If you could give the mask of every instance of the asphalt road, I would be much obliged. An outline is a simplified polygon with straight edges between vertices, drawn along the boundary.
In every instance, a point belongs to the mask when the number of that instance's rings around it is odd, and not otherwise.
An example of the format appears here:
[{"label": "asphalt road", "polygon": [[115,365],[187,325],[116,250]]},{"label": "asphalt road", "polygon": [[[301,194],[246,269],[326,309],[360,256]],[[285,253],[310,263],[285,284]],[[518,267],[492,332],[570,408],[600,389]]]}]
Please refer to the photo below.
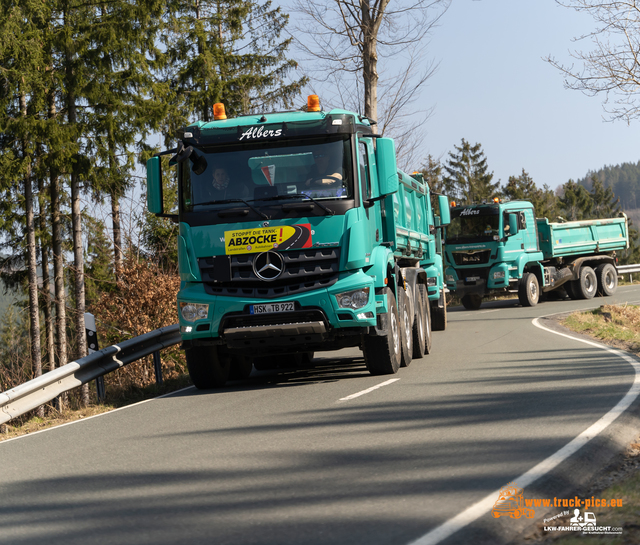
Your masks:
[{"label": "asphalt road", "polygon": [[[537,317],[613,302],[640,302],[639,287],[620,287],[615,297],[585,301],[555,301],[524,309],[514,300],[486,303],[478,312],[450,309],[448,330],[434,333],[432,353],[391,377],[370,377],[359,350],[318,354],[313,368],[300,371],[260,372],[223,390],[202,393],[193,389],[38,434],[0,443],[0,543],[12,544],[130,544],[319,544],[499,543],[514,538],[526,522],[492,518],[489,513],[470,514],[453,533],[431,533],[491,494],[555,454],[609,412],[627,393],[636,377],[632,366],[615,354],[540,329],[531,322]],[[526,488],[527,497],[546,497],[564,493],[621,446],[631,418],[629,411],[577,453]]]}]

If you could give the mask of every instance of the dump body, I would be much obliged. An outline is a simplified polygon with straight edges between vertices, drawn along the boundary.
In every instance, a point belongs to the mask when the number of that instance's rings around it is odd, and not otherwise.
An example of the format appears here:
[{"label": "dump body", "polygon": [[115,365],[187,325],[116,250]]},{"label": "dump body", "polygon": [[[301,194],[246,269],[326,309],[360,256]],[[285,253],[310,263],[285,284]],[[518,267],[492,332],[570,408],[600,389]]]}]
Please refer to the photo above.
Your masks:
[{"label": "dump body", "polygon": [[596,294],[611,295],[617,288],[616,253],[628,247],[628,229],[626,216],[608,219],[555,223],[550,223],[546,218],[536,219],[533,205],[525,200],[453,207],[451,211],[451,224],[446,231],[446,279],[449,290],[461,298],[463,305],[470,310],[479,308],[483,297],[490,293],[516,291],[522,304],[527,306],[537,304],[540,294],[562,288],[573,298],[590,298]]},{"label": "dump body", "polygon": [[[397,169],[393,140],[375,136],[367,119],[343,110],[327,112],[288,112],[242,117],[192,125],[179,132],[180,144],[170,162],[178,166],[178,213],[172,217],[179,223],[178,254],[181,283],[178,306],[182,338],[192,379],[199,388],[224,384],[226,362],[231,361],[231,370],[251,369],[251,360],[265,368],[270,358],[272,366],[315,351],[367,345],[369,338],[387,338],[400,330],[394,316],[406,311],[410,328],[418,311],[426,306],[439,311],[444,301],[443,260],[436,250],[436,230],[428,185],[418,176],[410,176]],[[148,164],[148,205],[150,211],[163,216],[161,157],[154,157]],[[392,366],[368,365],[373,373],[395,372]],[[442,207],[448,215],[446,198]],[[425,302],[416,301],[424,293]]]},{"label": "dump body", "polygon": [[547,218],[537,218],[537,224],[539,244],[545,260],[561,257],[578,256],[588,254],[595,254],[623,250],[628,247],[629,242],[628,237],[627,220],[625,216],[615,218],[566,222],[560,223],[550,223]]}]

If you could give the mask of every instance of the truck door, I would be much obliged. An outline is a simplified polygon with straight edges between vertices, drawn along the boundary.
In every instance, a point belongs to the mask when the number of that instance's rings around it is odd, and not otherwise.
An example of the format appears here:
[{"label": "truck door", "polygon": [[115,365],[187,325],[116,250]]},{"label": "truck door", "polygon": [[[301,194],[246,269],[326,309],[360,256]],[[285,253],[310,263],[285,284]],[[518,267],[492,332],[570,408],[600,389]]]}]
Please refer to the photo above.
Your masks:
[{"label": "truck door", "polygon": [[[361,139],[358,143],[358,172],[360,184],[361,201],[364,201],[372,197],[373,193],[372,185],[374,182],[372,174],[376,172],[375,155],[371,139]],[[374,242],[382,240],[380,215],[375,212],[376,207],[365,208],[366,220],[369,224],[367,230],[367,237],[375,239],[374,241],[368,240],[366,247],[371,249]]]},{"label": "truck door", "polygon": [[524,252],[534,252],[538,250],[538,244],[536,232],[536,226],[533,211],[529,209],[518,212],[518,225],[519,229],[523,234],[523,240],[522,240]]}]

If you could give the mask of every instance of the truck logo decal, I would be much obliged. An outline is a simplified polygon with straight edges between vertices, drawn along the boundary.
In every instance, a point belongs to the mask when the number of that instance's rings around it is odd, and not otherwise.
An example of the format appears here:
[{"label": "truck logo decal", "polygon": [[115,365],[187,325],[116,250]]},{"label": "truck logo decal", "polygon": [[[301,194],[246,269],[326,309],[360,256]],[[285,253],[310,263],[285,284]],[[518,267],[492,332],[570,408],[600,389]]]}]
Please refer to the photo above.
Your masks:
[{"label": "truck logo decal", "polygon": [[298,224],[294,225],[287,225],[229,231],[224,231],[225,255],[234,255],[252,253],[257,253],[274,249],[283,250],[313,247],[311,228],[311,224]]},{"label": "truck logo decal", "polygon": [[460,216],[477,215],[479,215],[481,210],[465,209],[461,211]]},{"label": "truck logo decal", "polygon": [[268,251],[257,255],[254,259],[253,264],[253,270],[255,275],[260,279],[266,281],[272,281],[278,278],[284,271],[284,259],[278,252]]},{"label": "truck logo decal", "polygon": [[282,129],[274,129],[276,130],[265,129],[261,126],[253,126],[242,132],[239,138],[239,142],[246,138],[247,140],[251,139],[262,138],[278,137],[282,136]]}]

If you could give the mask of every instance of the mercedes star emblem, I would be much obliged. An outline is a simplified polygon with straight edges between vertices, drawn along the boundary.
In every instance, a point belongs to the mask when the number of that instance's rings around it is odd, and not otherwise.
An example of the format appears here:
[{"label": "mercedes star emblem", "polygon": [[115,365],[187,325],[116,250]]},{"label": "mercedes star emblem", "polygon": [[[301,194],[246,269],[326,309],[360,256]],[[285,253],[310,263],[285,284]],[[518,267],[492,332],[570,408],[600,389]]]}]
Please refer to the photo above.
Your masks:
[{"label": "mercedes star emblem", "polygon": [[284,270],[284,259],[279,253],[272,251],[268,251],[259,254],[254,258],[253,265],[253,270],[256,276],[262,280],[267,281],[272,281],[278,278]]}]

